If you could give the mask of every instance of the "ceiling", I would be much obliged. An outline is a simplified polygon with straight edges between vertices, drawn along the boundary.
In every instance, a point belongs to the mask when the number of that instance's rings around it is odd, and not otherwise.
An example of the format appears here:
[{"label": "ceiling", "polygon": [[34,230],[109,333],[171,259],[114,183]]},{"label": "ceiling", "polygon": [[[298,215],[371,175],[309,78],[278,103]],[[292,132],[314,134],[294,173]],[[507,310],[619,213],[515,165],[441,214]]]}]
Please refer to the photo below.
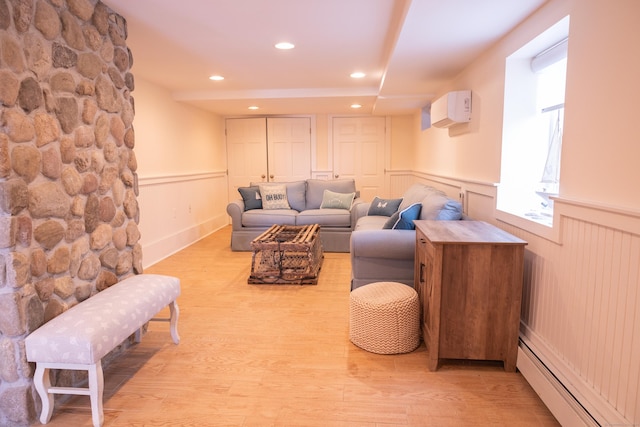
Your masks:
[{"label": "ceiling", "polygon": [[[132,74],[167,89],[175,99],[226,116],[243,115],[314,114],[409,114],[429,103],[441,88],[482,52],[543,4],[545,0],[183,0],[102,0],[111,8],[126,18],[128,26],[128,45],[134,55]],[[283,51],[273,48],[276,43],[284,40],[294,43],[295,49]],[[354,79],[349,76],[354,70],[366,73],[364,78]],[[214,74],[225,76],[223,81],[212,81],[208,77]],[[363,107],[355,111],[350,107],[355,102]],[[247,110],[250,105],[259,106],[258,110]]]}]

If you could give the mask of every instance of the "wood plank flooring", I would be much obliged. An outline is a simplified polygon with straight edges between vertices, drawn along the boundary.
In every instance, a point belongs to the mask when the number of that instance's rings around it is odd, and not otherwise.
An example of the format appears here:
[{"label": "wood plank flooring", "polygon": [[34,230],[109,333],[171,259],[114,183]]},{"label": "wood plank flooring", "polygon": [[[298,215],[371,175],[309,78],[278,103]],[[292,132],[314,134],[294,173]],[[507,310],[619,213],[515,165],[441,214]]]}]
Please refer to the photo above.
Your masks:
[{"label": "wood plank flooring", "polygon": [[[182,293],[179,299],[181,344],[173,345],[166,323],[152,322],[141,342],[111,362],[105,369],[104,427],[143,426],[327,426],[391,427],[396,426],[554,426],[559,425],[520,373],[505,373],[501,364],[485,362],[452,362],[431,373],[427,368],[427,351],[423,344],[413,353],[398,355],[380,355],[369,353],[353,345],[348,338],[348,315],[350,268],[349,254],[326,253],[317,285],[248,285],[251,254],[230,251],[230,227],[226,227],[155,265],[144,272],[173,275],[181,279]],[[56,396],[56,404],[50,426],[92,426],[88,396]]]}]

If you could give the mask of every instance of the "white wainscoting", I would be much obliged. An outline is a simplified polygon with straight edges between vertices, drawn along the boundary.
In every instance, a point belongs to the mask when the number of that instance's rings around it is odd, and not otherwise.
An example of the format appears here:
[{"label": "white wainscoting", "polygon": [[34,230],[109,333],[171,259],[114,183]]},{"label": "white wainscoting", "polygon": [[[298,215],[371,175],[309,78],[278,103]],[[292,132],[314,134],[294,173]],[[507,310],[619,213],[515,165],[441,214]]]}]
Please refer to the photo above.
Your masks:
[{"label": "white wainscoting", "polygon": [[489,222],[528,242],[525,253],[525,272],[518,368],[562,424],[568,426],[631,426],[640,425],[640,213],[560,198],[556,200],[553,239],[496,219],[496,186],[492,183],[471,182],[424,174],[393,173],[389,176],[393,194],[401,194],[407,183],[420,182],[442,189],[451,197],[458,195],[463,202],[465,211],[471,218]]},{"label": "white wainscoting", "polygon": [[143,255],[143,267],[148,267],[225,226],[230,222],[226,213],[227,197],[227,176],[225,171],[148,177],[139,177],[139,192],[138,201],[140,208],[140,221],[139,225]]},{"label": "white wainscoting", "polygon": [[616,208],[583,203],[560,198],[555,201],[555,220],[559,241],[542,238],[507,224],[501,224],[502,228],[528,241],[522,313],[521,339],[579,402],[600,426],[632,426],[640,423],[640,213],[623,211]]}]

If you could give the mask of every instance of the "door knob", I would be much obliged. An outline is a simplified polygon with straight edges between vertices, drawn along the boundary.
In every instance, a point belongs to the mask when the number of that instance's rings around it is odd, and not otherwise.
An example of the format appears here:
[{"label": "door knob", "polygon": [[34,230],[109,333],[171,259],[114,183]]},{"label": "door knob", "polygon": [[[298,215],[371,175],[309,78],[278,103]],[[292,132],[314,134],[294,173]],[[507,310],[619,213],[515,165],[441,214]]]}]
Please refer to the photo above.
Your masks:
[{"label": "door knob", "polygon": [[272,173],[270,176],[270,179],[274,179],[274,175]]},{"label": "door knob", "polygon": [[262,179],[265,179],[266,177],[265,173],[264,175],[263,173],[261,176]]},{"label": "door knob", "polygon": [[339,174],[335,174],[334,176],[335,178],[339,178]]}]

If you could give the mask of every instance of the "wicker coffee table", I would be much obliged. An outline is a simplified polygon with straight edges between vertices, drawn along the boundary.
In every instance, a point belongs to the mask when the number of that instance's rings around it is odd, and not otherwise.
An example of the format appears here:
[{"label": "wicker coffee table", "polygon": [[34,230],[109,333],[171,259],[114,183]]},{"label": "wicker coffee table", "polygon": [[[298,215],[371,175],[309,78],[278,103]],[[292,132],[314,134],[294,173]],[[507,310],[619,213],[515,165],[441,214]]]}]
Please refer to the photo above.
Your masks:
[{"label": "wicker coffee table", "polygon": [[320,226],[316,224],[302,226],[274,225],[252,241],[251,246],[253,251],[251,273],[248,280],[248,284],[317,284],[318,276],[323,260],[323,249],[319,237]]}]

